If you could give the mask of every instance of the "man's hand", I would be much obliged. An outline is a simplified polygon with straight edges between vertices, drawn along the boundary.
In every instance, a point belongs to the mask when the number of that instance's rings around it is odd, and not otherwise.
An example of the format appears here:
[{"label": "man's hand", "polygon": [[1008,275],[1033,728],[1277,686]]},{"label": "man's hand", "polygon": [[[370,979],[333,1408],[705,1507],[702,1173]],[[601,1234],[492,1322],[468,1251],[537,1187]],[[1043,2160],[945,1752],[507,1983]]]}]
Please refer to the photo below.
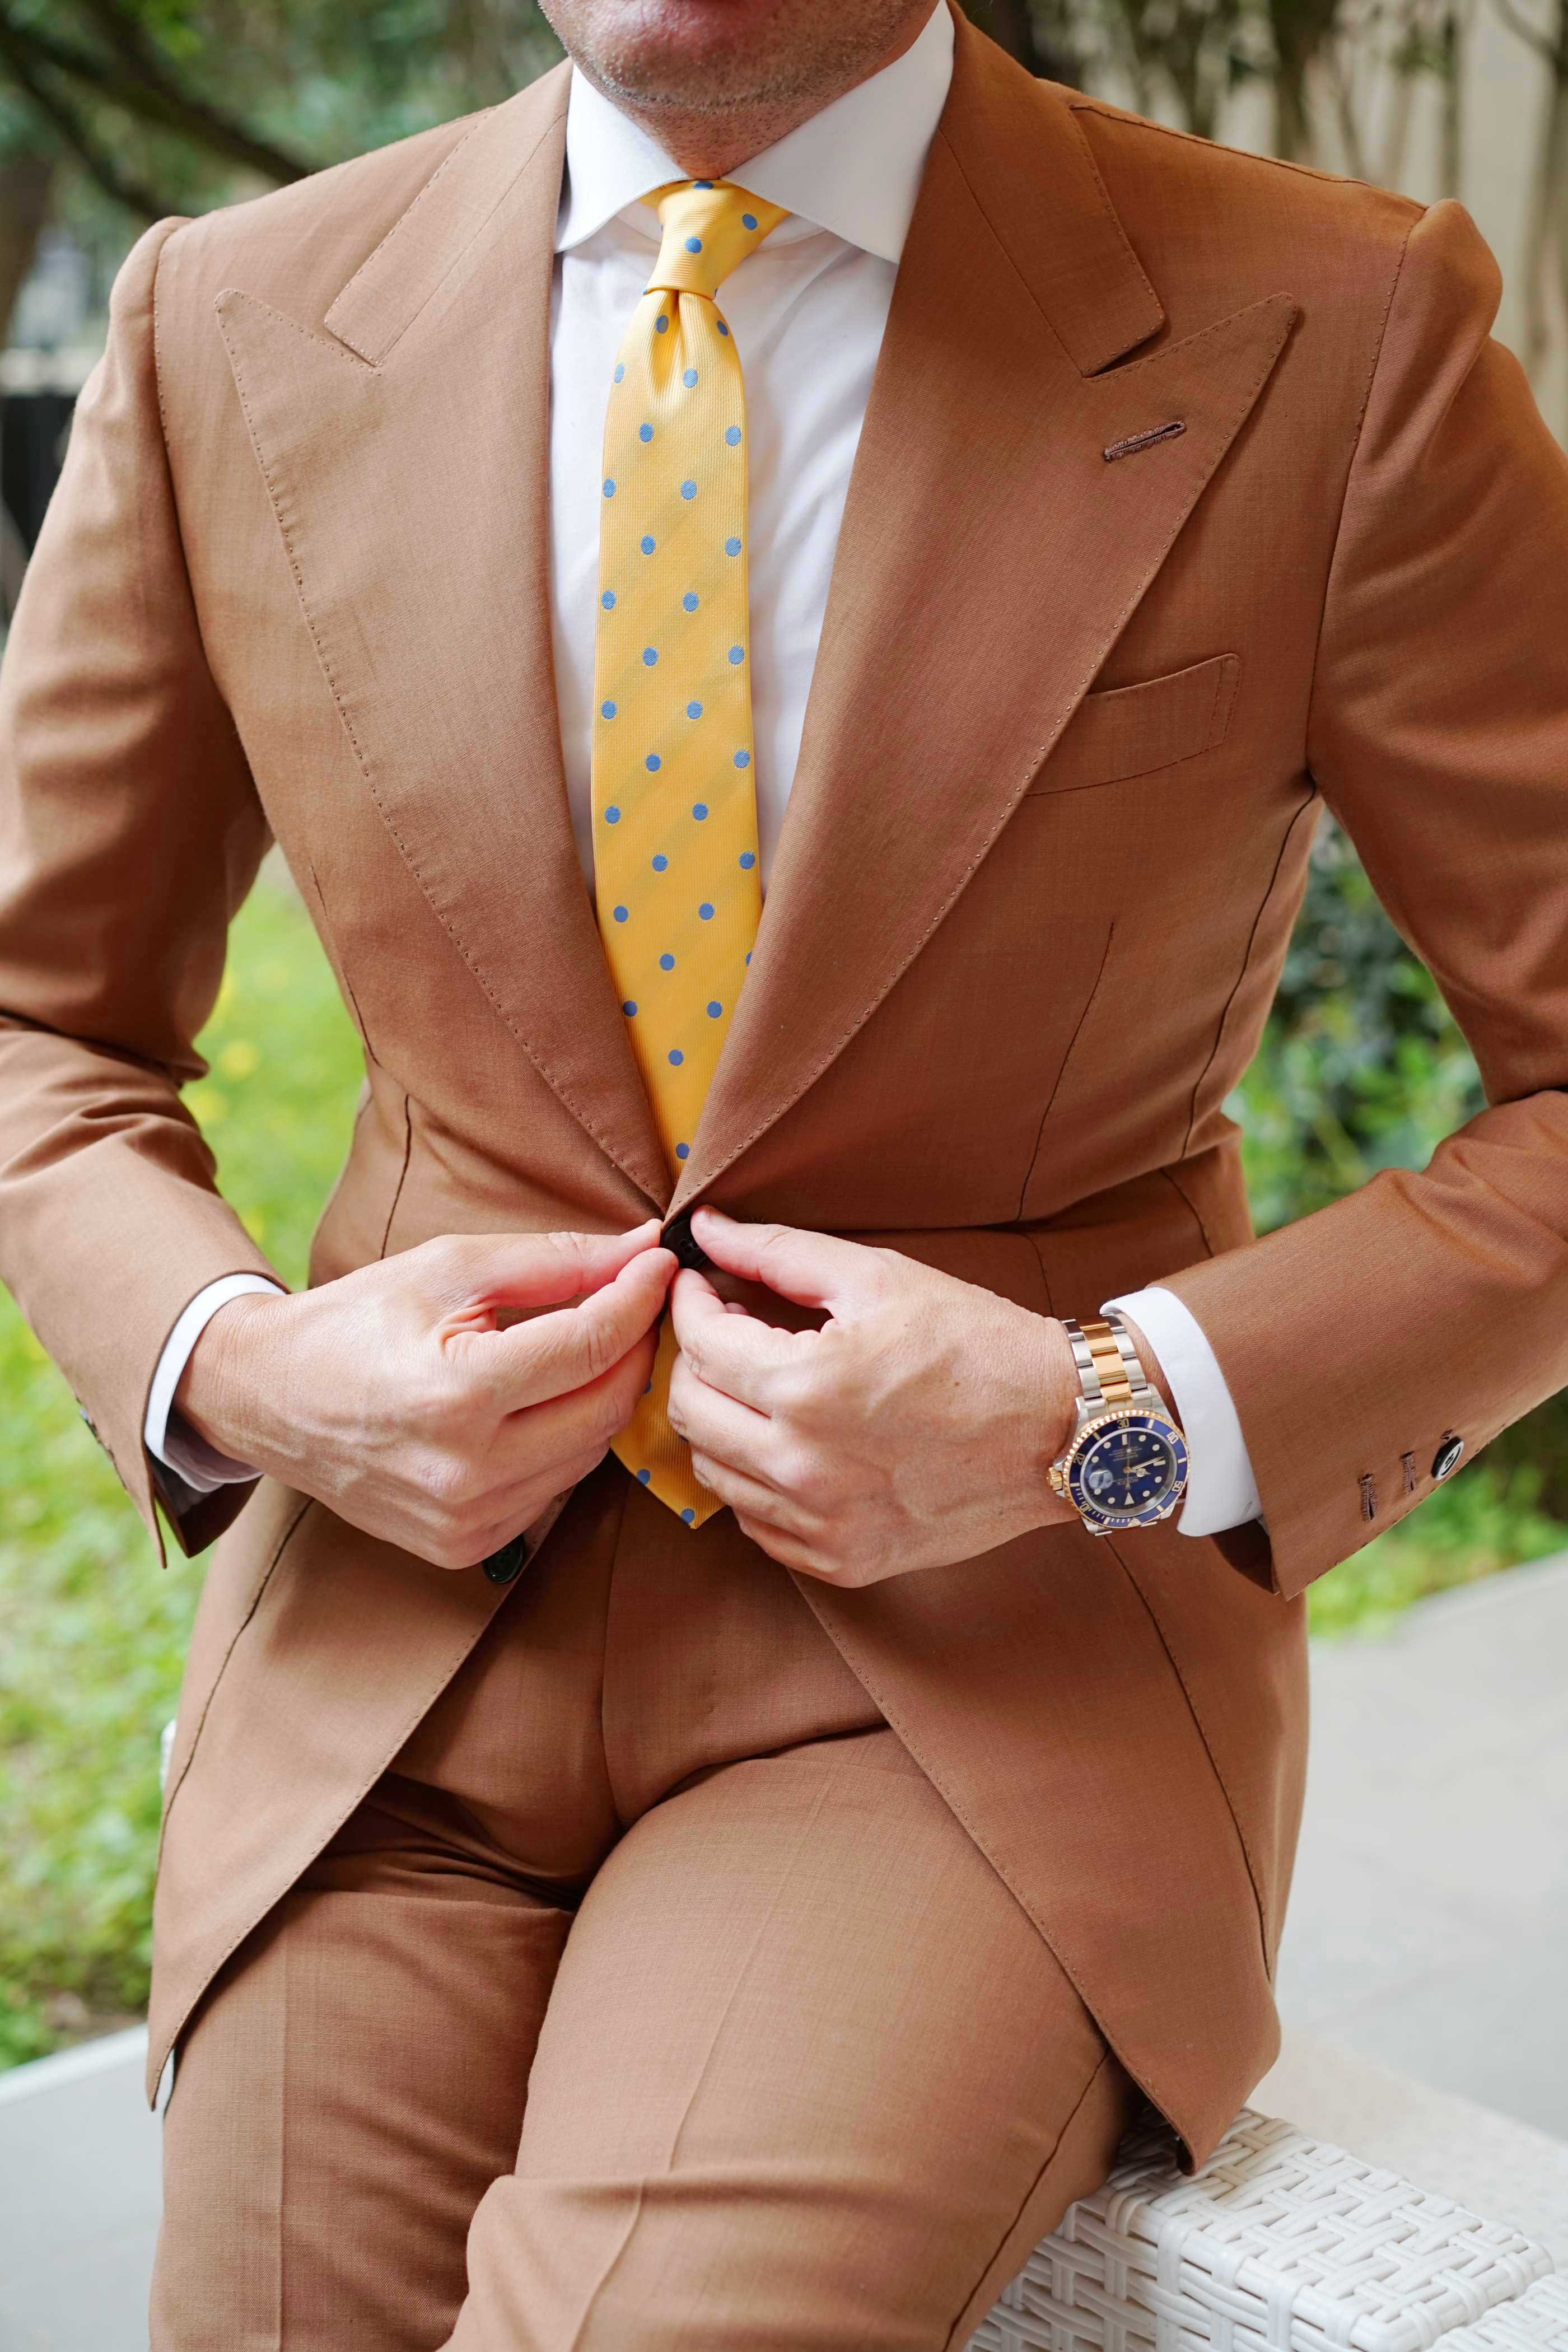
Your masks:
[{"label": "man's hand", "polygon": [[465,1569],[489,1557],[597,1465],[651,1375],[657,1319],[676,1265],[653,1221],[624,1235],[445,1236],[295,1297],[245,1296],[222,1307],[198,1339],[176,1392],[175,1407],[207,1443],[321,1500],[352,1523],[444,1569]]},{"label": "man's hand", "polygon": [[820,1330],[781,1330],[723,1301],[702,1274],[682,1271],[670,1296],[680,1352],[670,1386],[670,1421],[690,1444],[697,1476],[733,1509],[742,1528],[780,1562],[844,1587],[973,1557],[1035,1527],[1078,1516],[1048,1486],[1047,1467],[1069,1439],[1079,1383],[1061,1325],[893,1252],[778,1225],[742,1224],[705,1207],[693,1216],[694,1234],[715,1266],[829,1316]]}]

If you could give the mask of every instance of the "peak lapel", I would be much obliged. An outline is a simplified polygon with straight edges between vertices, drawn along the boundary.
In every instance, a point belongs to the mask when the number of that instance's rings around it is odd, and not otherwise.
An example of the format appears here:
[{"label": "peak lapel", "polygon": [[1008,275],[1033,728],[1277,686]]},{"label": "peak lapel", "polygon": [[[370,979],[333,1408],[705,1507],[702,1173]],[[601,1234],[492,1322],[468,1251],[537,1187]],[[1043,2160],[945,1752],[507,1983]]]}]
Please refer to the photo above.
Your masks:
[{"label": "peak lapel", "polygon": [[392,836],[477,984],[561,1099],[655,1205],[668,1197],[663,1158],[609,981],[574,848],[565,795],[554,692],[548,578],[548,325],[568,80],[561,70],[479,121],[331,306],[324,336],[238,290],[219,296],[219,317],[255,447],[289,551],[303,613],[364,782]]},{"label": "peak lapel", "polygon": [[[1148,586],[1271,371],[1296,312],[1282,294],[1114,369],[1163,324],[1163,312],[1116,218],[1065,93],[1032,82],[960,22],[952,90],[932,149],[902,263],[850,489],[791,800],[749,978],[675,1202],[689,1202],[801,1097],[876,1008],[976,870]],[[1184,429],[1117,463],[1105,450],[1178,419]]]}]

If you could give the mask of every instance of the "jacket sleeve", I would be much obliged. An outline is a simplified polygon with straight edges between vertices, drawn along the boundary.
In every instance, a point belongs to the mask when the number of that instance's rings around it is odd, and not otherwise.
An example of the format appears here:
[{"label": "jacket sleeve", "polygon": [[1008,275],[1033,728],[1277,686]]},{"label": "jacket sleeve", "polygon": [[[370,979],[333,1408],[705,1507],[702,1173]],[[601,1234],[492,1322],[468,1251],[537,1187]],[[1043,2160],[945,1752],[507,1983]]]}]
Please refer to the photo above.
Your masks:
[{"label": "jacket sleeve", "polygon": [[1390,918],[1433,973],[1477,1055],[1489,1107],[1441,1145],[1425,1171],[1384,1171],[1350,1197],[1266,1238],[1168,1280],[1204,1327],[1237,1401],[1267,1523],[1270,1558],[1244,1562],[1291,1596],[1427,1496],[1456,1436],[1468,1459],[1500,1430],[1568,1381],[1568,462],[1545,429],[1516,361],[1489,336],[1500,290],[1497,266],[1464,211],[1449,202],[1423,215],[1409,238],[1361,422],[1326,597],[1309,722],[1308,761],[1324,798],[1352,836]]},{"label": "jacket sleeve", "polygon": [[249,887],[267,843],[266,825],[235,730],[206,667],[182,549],[161,425],[154,309],[160,257],[176,221],[150,231],[127,260],[113,294],[109,350],[79,403],[66,465],[25,583],[0,680],[0,1273],[66,1379],[157,1541],[156,1494],[187,1550],[211,1541],[249,1491],[231,1488],[186,1511],[142,1444],[147,1394],[164,1340],[187,1301],[222,1274],[271,1271],[215,1187],[213,1161],[178,1090],[204,1069],[192,1044],[216,998],[228,922]]}]

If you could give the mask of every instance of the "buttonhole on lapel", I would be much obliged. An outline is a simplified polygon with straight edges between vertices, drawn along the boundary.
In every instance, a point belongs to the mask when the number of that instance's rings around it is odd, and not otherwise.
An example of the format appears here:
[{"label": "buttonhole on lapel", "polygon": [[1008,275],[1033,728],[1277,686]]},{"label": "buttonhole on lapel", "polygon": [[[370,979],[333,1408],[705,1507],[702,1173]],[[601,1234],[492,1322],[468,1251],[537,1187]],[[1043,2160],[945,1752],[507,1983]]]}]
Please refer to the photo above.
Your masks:
[{"label": "buttonhole on lapel", "polygon": [[1158,426],[1117,441],[1105,447],[1102,453],[1105,462],[1110,463],[1130,456],[1163,441],[1181,436],[1186,429],[1184,420],[1175,419]]},{"label": "buttonhole on lapel", "polygon": [[1375,1518],[1377,1511],[1377,1501],[1375,1485],[1372,1474],[1361,1474],[1359,1481],[1362,1517],[1370,1522]]}]

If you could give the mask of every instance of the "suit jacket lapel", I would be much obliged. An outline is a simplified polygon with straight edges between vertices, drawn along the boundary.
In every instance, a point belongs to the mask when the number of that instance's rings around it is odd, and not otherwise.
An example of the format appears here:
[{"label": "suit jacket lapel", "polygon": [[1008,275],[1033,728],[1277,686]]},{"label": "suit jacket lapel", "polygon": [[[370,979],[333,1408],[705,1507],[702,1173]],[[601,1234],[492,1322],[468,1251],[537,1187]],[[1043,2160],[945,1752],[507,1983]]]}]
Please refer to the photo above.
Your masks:
[{"label": "suit jacket lapel", "polygon": [[290,555],[302,608],[365,783],[384,822],[469,972],[532,1061],[600,1146],[658,1205],[669,1194],[665,1164],[609,980],[575,852],[566,802],[554,692],[548,579],[548,335],[554,230],[561,184],[568,79],[563,69],[479,121],[330,309],[324,336],[237,290],[220,297],[220,319],[255,446]]},{"label": "suit jacket lapel", "polygon": [[[933,145],[900,276],[851,485],[795,782],[749,978],[675,1202],[688,1203],[801,1097],[879,1003],[975,871],[1090,683],[1252,405],[1287,337],[1295,307],[1283,294],[1102,374],[1164,324],[1161,306],[1119,226],[1065,94],[1030,82],[961,21],[952,90]],[[1182,429],[1121,463],[1105,456],[1118,443],[1179,420]]]}]

